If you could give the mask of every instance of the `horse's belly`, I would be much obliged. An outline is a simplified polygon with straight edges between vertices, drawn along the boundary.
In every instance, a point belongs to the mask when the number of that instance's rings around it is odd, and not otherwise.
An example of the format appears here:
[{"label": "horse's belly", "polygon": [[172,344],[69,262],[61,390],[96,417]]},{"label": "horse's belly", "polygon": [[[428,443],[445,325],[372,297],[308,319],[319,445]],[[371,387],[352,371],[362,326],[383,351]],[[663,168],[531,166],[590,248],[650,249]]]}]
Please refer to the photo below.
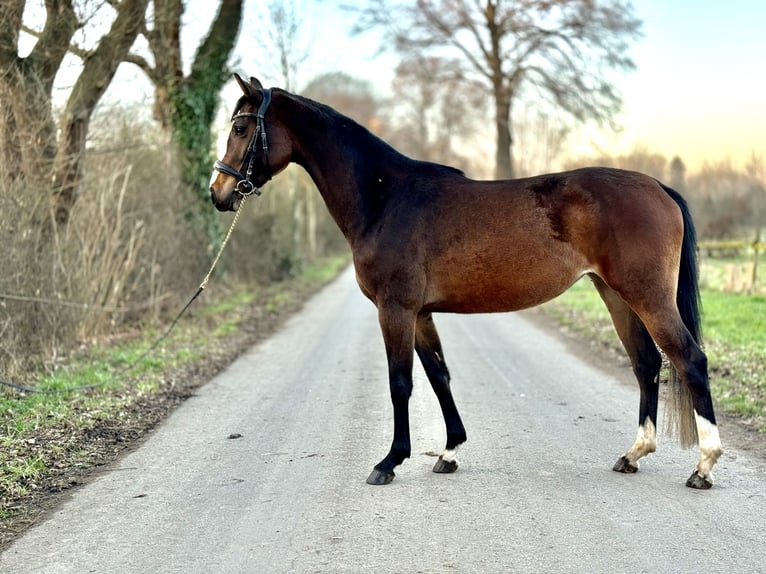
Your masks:
[{"label": "horse's belly", "polygon": [[475,265],[468,264],[445,273],[434,273],[428,283],[426,309],[432,311],[463,313],[480,313],[514,311],[536,306],[552,299],[564,292],[579,278],[589,271],[584,261],[568,260],[557,260],[555,257],[539,264],[525,264],[522,260],[515,265],[507,263],[501,266],[483,264]]}]

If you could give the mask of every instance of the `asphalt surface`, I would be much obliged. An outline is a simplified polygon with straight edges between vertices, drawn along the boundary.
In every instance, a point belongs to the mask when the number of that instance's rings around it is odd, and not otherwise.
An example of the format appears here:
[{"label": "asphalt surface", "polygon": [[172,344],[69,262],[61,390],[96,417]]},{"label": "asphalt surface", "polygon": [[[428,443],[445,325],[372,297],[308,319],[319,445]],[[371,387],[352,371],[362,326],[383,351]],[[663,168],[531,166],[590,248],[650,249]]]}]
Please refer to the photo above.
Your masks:
[{"label": "asphalt surface", "polygon": [[648,458],[637,475],[621,475],[609,469],[635,438],[639,390],[572,355],[561,341],[521,315],[436,316],[453,382],[453,391],[470,439],[459,452],[460,468],[454,475],[432,474],[433,455],[442,449],[445,433],[438,405],[418,365],[411,408],[413,456],[398,469],[394,483],[380,487],[366,485],[365,478],[390,445],[392,424],[383,346],[373,306],[360,295],[349,271],[319,294],[273,337],[253,348],[181,406],[146,442],[69,498],[48,520],[26,533],[0,556],[1,573],[166,573],[399,572],[403,573],[570,572],[766,572],[766,465],[726,443],[726,429],[720,429],[726,451],[717,467],[715,488],[702,492],[683,487],[696,462],[696,451],[684,451],[661,434],[658,452]]}]

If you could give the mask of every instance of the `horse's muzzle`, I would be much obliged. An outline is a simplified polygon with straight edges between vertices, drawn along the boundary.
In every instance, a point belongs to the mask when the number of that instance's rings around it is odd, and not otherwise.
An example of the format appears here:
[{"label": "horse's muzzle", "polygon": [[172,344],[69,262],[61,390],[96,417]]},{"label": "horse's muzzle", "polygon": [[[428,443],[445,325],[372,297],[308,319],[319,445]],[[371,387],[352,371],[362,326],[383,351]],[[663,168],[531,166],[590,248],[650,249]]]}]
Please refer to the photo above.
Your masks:
[{"label": "horse's muzzle", "polygon": [[[236,187],[247,180],[247,179],[234,169],[220,161],[216,161],[214,167],[209,184],[209,189],[212,203],[220,211],[235,211],[239,204],[240,194],[236,192]],[[219,181],[218,174],[225,174],[235,180],[235,188],[230,192],[226,198],[222,197],[222,190],[225,185],[224,181]]]}]

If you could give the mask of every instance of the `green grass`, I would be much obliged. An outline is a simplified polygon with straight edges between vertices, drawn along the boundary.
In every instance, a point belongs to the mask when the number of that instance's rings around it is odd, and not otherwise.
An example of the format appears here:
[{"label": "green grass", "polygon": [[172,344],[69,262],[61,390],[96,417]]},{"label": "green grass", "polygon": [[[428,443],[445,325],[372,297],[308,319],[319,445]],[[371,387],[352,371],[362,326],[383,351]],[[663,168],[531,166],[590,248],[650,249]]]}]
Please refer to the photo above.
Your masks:
[{"label": "green grass", "polygon": [[199,314],[202,316],[214,316],[235,311],[245,305],[252,303],[256,297],[255,293],[251,291],[244,291],[242,292],[236,293],[219,302],[206,306]]},{"label": "green grass", "polygon": [[766,297],[759,295],[745,295],[705,290],[703,294],[704,333],[711,372],[711,387],[715,400],[727,411],[746,417],[759,417],[761,430],[766,433]]},{"label": "green grass", "polygon": [[[766,296],[724,292],[708,287],[702,287],[703,327],[704,348],[708,355],[712,394],[718,406],[730,413],[745,417],[752,417],[761,431],[766,433]],[[571,330],[615,347],[620,346],[607,311],[597,292],[588,279],[583,279],[560,297],[544,306],[545,311]]]},{"label": "green grass", "polygon": [[707,338],[732,345],[744,347],[755,347],[766,350],[766,296],[760,295],[748,295],[733,293],[725,293],[705,289],[703,293],[704,332]]},{"label": "green grass", "polygon": [[329,258],[319,263],[310,264],[305,266],[299,279],[301,281],[311,283],[325,283],[335,277],[341,269],[345,267],[349,262],[349,255],[343,254]]},{"label": "green grass", "polygon": [[6,462],[3,467],[3,471],[0,475],[0,492],[4,492],[14,495],[23,495],[28,493],[28,484],[42,476],[47,469],[46,463],[42,456],[35,456],[26,459],[18,458],[13,458]]}]

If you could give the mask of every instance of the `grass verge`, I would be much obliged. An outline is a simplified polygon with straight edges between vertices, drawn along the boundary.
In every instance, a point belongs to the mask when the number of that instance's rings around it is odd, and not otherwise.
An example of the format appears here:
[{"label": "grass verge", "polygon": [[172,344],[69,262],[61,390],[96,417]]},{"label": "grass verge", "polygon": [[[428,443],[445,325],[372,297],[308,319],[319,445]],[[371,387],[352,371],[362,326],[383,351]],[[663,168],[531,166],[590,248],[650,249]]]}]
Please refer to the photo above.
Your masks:
[{"label": "grass verge", "polygon": [[[711,391],[718,408],[741,419],[749,426],[766,434],[766,297],[759,295],[748,295],[728,293],[702,288],[704,349],[708,355],[711,381]],[[587,279],[583,279],[560,297],[542,307],[544,311],[574,333],[596,340],[606,346],[622,350],[608,313],[596,290]]]},{"label": "grass verge", "polygon": [[91,390],[46,394],[26,394],[6,389],[0,391],[0,550],[21,531],[32,523],[54,503],[55,496],[82,482],[92,469],[108,463],[128,445],[146,433],[198,387],[231,362],[239,353],[269,334],[311,294],[337,275],[349,262],[349,256],[338,256],[307,267],[300,275],[290,280],[265,287],[228,288],[224,294],[212,284],[180,322],[167,340],[151,354],[142,358],[142,354],[168,325],[121,334],[97,346],[81,349],[52,374],[38,377],[36,386],[41,389],[63,391],[84,385],[100,384]]}]

